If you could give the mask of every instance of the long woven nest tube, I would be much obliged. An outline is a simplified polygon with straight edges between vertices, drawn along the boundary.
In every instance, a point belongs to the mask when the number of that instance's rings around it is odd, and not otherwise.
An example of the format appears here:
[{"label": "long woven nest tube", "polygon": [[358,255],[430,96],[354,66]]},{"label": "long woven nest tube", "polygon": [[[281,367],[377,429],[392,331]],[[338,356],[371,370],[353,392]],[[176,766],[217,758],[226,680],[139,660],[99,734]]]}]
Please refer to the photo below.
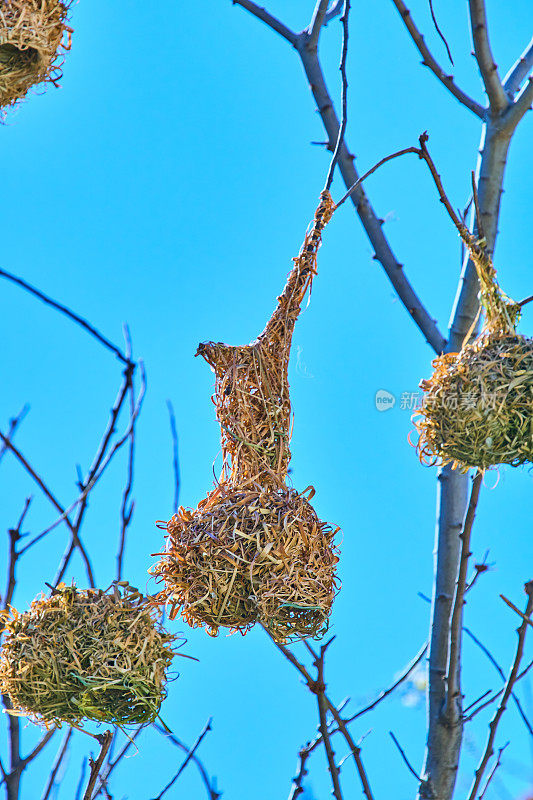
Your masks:
[{"label": "long woven nest tube", "polygon": [[485,469],[500,464],[516,466],[533,461],[533,340],[517,334],[516,327],[520,313],[520,306],[508,298],[499,288],[492,262],[481,245],[472,241],[470,234],[463,234],[480,280],[480,299],[485,312],[485,322],[480,336],[473,342],[464,345],[460,352],[442,355],[433,361],[434,371],[431,377],[420,384],[424,392],[420,415],[415,421],[419,433],[418,450],[421,460],[427,463],[451,463],[452,467],[464,472],[471,468]]},{"label": "long woven nest tube", "polygon": [[288,367],[293,329],[304,297],[316,272],[316,260],[323,230],[335,209],[329,192],[323,192],[314,220],[274,311],[263,333],[248,346],[234,346],[211,342],[200,344],[198,351],[215,371],[215,402],[222,438],[223,468],[219,484],[194,510],[183,508],[166,524],[168,536],[162,559],[150,571],[165,584],[158,598],[169,605],[171,617],[180,612],[190,626],[203,625],[214,636],[222,626],[245,633],[256,621],[264,625],[278,642],[324,634],[337,588],[336,569],[338,558],[334,537],[337,531],[319,520],[307,497],[285,485],[290,458],[291,410],[288,379]]},{"label": "long woven nest tube", "polygon": [[8,713],[28,717],[33,721],[48,727],[64,722],[79,726],[85,719],[122,725],[150,722],[155,719],[165,696],[165,675],[174,655],[171,645],[176,637],[165,632],[156,621],[156,610],[133,588],[123,582],[106,591],[89,589],[80,590],[73,586],[60,585],[50,597],[40,596],[32,602],[28,611],[20,614],[14,609],[4,615],[5,638],[0,653],[0,691],[9,696],[13,708]]},{"label": "long woven nest tube", "polygon": [[57,0],[3,0],[0,4],[0,110],[12,105],[25,96],[32,86],[48,82],[57,84],[61,77],[64,51],[70,48],[71,29],[68,25],[68,12],[71,1],[61,2]]}]

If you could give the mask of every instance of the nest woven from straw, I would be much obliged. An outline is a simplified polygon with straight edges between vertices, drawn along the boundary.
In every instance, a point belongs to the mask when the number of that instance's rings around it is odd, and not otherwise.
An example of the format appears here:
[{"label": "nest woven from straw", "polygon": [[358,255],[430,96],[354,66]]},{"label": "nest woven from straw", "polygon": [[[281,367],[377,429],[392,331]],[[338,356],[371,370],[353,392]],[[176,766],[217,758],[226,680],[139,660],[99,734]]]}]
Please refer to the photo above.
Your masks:
[{"label": "nest woven from straw", "polygon": [[264,624],[277,641],[285,641],[293,636],[315,636],[325,631],[336,587],[335,566],[338,560],[333,531],[329,525],[320,521],[307,498],[293,490],[268,488],[244,490],[220,484],[195,510],[180,509],[168,524],[167,549],[163,559],[150,571],[166,583],[160,598],[170,605],[169,615],[172,620],[179,611],[191,627],[204,625],[211,635],[217,635],[220,625],[246,632],[256,621]]},{"label": "nest woven from straw", "polygon": [[135,589],[126,585],[106,591],[89,589],[85,590],[60,585],[51,597],[40,596],[33,601],[28,611],[20,614],[13,608],[4,622],[6,634],[0,654],[0,691],[8,695],[13,707],[12,714],[30,717],[33,721],[46,726],[59,725],[64,722],[78,726],[84,719],[120,724],[135,724],[154,721],[165,695],[165,673],[174,655],[170,645],[175,638],[162,630],[155,619],[156,612]]},{"label": "nest woven from straw", "polygon": [[325,631],[336,587],[335,566],[338,560],[334,539],[335,531],[320,520],[307,499],[285,485],[290,457],[291,411],[288,380],[288,366],[293,331],[303,299],[313,280],[323,230],[335,208],[329,192],[323,192],[315,216],[275,309],[262,334],[249,345],[236,347],[214,342],[201,343],[197,351],[213,368],[216,380],[214,400],[222,433],[223,470],[219,485],[193,510],[181,509],[166,526],[168,533],[165,556],[151,571],[166,583],[159,599],[171,603],[171,617],[180,611],[190,625],[205,625],[212,635],[222,626],[246,632],[256,621],[262,623],[277,641],[321,635]]},{"label": "nest woven from straw", "polygon": [[61,76],[62,57],[60,51],[69,49],[71,29],[67,26],[67,18],[70,2],[61,2],[57,0],[2,0],[0,8],[0,108],[11,106],[23,97],[33,85],[45,82],[57,83]]},{"label": "nest woven from straw", "polygon": [[517,466],[533,459],[533,340],[517,335],[485,333],[473,343],[465,346],[460,352],[442,355],[433,362],[434,372],[430,379],[422,381],[421,386],[425,392],[417,426],[420,434],[418,448],[421,459],[431,462],[452,463],[453,467],[464,471],[472,467],[483,469],[499,464]]}]

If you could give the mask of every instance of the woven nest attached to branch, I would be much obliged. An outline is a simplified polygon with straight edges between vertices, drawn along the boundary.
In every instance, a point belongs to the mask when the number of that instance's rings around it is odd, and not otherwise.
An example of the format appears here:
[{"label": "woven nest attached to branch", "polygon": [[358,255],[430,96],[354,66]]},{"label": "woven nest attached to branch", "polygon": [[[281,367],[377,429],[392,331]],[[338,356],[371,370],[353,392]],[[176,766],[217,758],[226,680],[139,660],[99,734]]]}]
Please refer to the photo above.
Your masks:
[{"label": "woven nest attached to branch", "polygon": [[465,234],[464,238],[470,249],[480,282],[480,297],[487,316],[481,335],[472,343],[464,345],[460,352],[446,354],[433,361],[434,372],[430,379],[420,382],[424,395],[419,419],[415,421],[419,432],[418,453],[425,463],[450,463],[463,472],[475,467],[483,469],[500,464],[517,466],[533,459],[533,340],[516,334],[521,307],[505,296],[498,286],[493,265],[482,247]]},{"label": "woven nest attached to branch", "polygon": [[175,638],[162,630],[156,620],[156,612],[136,590],[126,584],[107,591],[61,586],[49,597],[42,596],[34,600],[27,612],[20,614],[13,609],[4,621],[6,634],[0,654],[0,691],[8,695],[14,708],[9,713],[27,717],[47,727],[65,722],[77,726],[85,719],[122,725],[150,722],[155,719],[165,696],[165,673],[173,658],[171,643]]},{"label": "woven nest attached to branch", "polygon": [[277,640],[287,640],[296,632],[298,636],[313,636],[325,629],[334,594],[333,575],[337,557],[333,541],[335,533],[329,525],[320,521],[307,498],[288,488],[235,489],[221,483],[193,512],[182,509],[168,523],[169,540],[167,552],[153,572],[165,580],[165,587],[160,597],[170,604],[169,617],[174,618],[180,609],[190,626],[204,625],[213,636],[221,626],[245,631],[257,621],[263,623]]},{"label": "woven nest attached to branch", "polygon": [[0,11],[0,108],[11,106],[23,97],[33,85],[51,81],[56,85],[62,74],[62,57],[61,52],[70,48],[71,29],[67,26],[67,16],[70,3],[57,0],[2,0]]},{"label": "woven nest attached to branch", "polygon": [[190,625],[205,625],[213,636],[221,625],[244,632],[258,620],[280,641],[320,635],[325,631],[336,589],[335,566],[338,560],[333,530],[319,519],[306,497],[287,487],[291,414],[288,378],[288,367],[292,336],[302,301],[316,273],[316,260],[322,233],[335,208],[329,192],[323,192],[314,220],[275,309],[263,333],[247,347],[210,342],[199,345],[198,351],[215,371],[215,402],[222,435],[223,469],[219,485],[193,510],[180,509],[167,525],[168,535],[165,555],[150,571],[166,583],[159,599],[170,604],[172,617],[179,611]]}]

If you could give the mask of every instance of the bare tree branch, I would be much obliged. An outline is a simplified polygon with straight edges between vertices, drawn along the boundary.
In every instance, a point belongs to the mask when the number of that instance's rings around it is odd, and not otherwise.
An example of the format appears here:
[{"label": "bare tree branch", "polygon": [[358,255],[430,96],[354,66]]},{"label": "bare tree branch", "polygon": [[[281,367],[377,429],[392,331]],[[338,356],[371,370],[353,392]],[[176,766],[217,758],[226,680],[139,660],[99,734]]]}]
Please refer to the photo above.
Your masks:
[{"label": "bare tree branch", "polygon": [[309,26],[307,29],[307,45],[310,50],[317,50],[319,35],[326,18],[326,13],[329,1],[330,0],[318,0],[314,10],[312,18]]},{"label": "bare tree branch", "polygon": [[460,535],[461,543],[461,553],[450,627],[450,635],[449,656],[446,680],[446,699],[444,712],[449,725],[456,725],[461,714],[459,699],[461,695],[460,669],[461,641],[462,627],[468,566],[468,562],[470,555],[470,540],[483,478],[483,472],[478,471],[473,481],[469,504],[463,529]]},{"label": "bare tree branch", "polygon": [[173,466],[174,478],[174,490],[173,509],[175,513],[178,511],[179,504],[180,482],[179,453],[179,442],[176,421],[173,406],[170,400],[167,400],[172,439]]},{"label": "bare tree branch", "polygon": [[[11,418],[9,421],[9,428],[7,434],[7,438],[11,441],[18,427],[28,412],[29,410],[29,405],[25,405],[21,410],[16,417]],[[4,443],[0,448],[0,462],[4,455],[9,449]]]},{"label": "bare tree branch", "polygon": [[416,26],[409,10],[402,0],[392,0],[399,13],[405,26],[422,57],[422,64],[428,67],[440,81],[457,100],[479,117],[483,119],[485,115],[485,109],[456,85],[453,76],[447,75],[434,57],[425,43],[424,38]]},{"label": "bare tree branch", "polygon": [[533,581],[529,581],[524,587],[528,598],[525,610],[525,617],[517,631],[518,641],[514,660],[501,701],[493,718],[489,725],[489,734],[486,747],[475,775],[475,777],[467,800],[475,800],[478,790],[489,760],[494,752],[494,742],[500,720],[506,709],[507,704],[518,675],[520,664],[522,658],[529,619],[533,611]]},{"label": "bare tree branch", "polygon": [[506,133],[512,133],[527,111],[531,108],[533,101],[533,77],[530,77],[527,83],[519,94],[514,102],[502,116],[501,126],[501,130]]},{"label": "bare tree branch", "polygon": [[345,4],[344,13],[342,17],[343,31],[343,41],[341,58],[339,67],[341,74],[342,85],[341,100],[342,114],[340,126],[333,155],[328,172],[324,189],[325,191],[329,191],[331,187],[335,168],[337,164],[341,146],[343,142],[347,124],[347,93],[348,85],[346,69],[349,35],[349,29],[348,25],[350,8],[350,0],[345,0]]},{"label": "bare tree branch", "polygon": [[490,46],[488,33],[485,4],[485,0],[469,0],[469,7],[475,56],[488,98],[491,110],[495,113],[499,113],[505,109],[509,102],[502,85]]},{"label": "bare tree branch", "polygon": [[533,38],[517,61],[511,68],[504,79],[503,84],[505,90],[510,99],[514,98],[522,83],[529,74],[533,68]]},{"label": "bare tree branch", "polygon": [[185,759],[176,773],[169,783],[165,786],[158,796],[153,800],[161,800],[166,793],[174,784],[178,779],[188,764],[192,759],[196,751],[200,745],[203,739],[211,729],[212,718],[209,718],[204,728],[198,737],[195,743],[188,753]]},{"label": "bare tree branch", "polygon": [[486,794],[488,788],[498,768],[500,767],[502,754],[503,752],[509,744],[509,741],[499,749],[497,759],[488,777],[484,787],[479,797],[479,800],[483,800]]},{"label": "bare tree branch", "polygon": [[9,542],[9,550],[6,589],[2,604],[5,610],[11,604],[16,585],[16,565],[20,554],[17,550],[17,543],[21,537],[21,528],[33,498],[29,497],[26,499],[24,507],[15,528],[8,530]]},{"label": "bare tree branch", "polygon": [[4,270],[0,269],[0,276],[21,287],[34,296],[46,304],[54,308],[82,327],[105,347],[115,354],[124,364],[128,365],[131,363],[118,347],[117,347],[86,320],[73,312],[67,307],[55,301],[22,279]]},{"label": "bare tree branch", "polygon": [[60,768],[67,751],[71,735],[72,735],[73,730],[70,726],[61,745],[54,763],[46,786],[41,800],[48,800],[51,792],[54,787],[57,774]]},{"label": "bare tree branch", "polygon": [[255,16],[288,41],[292,46],[296,47],[297,38],[297,34],[292,31],[286,26],[263,8],[250,0],[232,0],[232,4],[240,6]]},{"label": "bare tree branch", "polygon": [[420,778],[418,774],[414,769],[408,759],[403,748],[401,746],[393,732],[389,730],[389,735],[390,735],[404,762],[411,773],[420,783]]},{"label": "bare tree branch", "polygon": [[99,755],[96,761],[89,757],[90,772],[89,781],[84,795],[83,800],[92,800],[96,782],[112,740],[113,736],[111,730],[107,730],[102,734],[100,734],[95,737],[101,746]]},{"label": "bare tree branch", "polygon": [[[194,753],[191,760],[196,764],[210,800],[217,800],[223,795],[217,791],[210,778],[205,767],[199,757]],[[164,728],[157,723],[153,723],[153,727],[165,738],[181,750],[187,753],[189,753],[191,749],[185,743],[180,740],[173,734],[168,733]]]},{"label": "bare tree branch", "polygon": [[325,694],[326,688],[324,674],[324,660],[327,649],[333,640],[331,638],[328,643],[320,648],[320,656],[315,659],[314,663],[317,670],[317,679],[315,683],[315,693],[317,701],[319,717],[319,727],[326,754],[328,765],[333,787],[332,793],[336,800],[342,800],[342,794],[339,777],[339,769],[335,762],[335,756],[330,739],[327,720],[327,704]]},{"label": "bare tree branch", "polygon": [[[376,215],[363,188],[359,187],[351,196],[352,202],[375,252],[374,258],[379,261],[403,304],[431,347],[438,355],[445,349],[446,341],[435,322],[424,307],[408,280],[401,265],[394,254],[382,230],[383,221]],[[338,137],[340,125],[331,97],[328,91],[316,51],[309,51],[306,46],[306,32],[298,36],[296,46],[316,104],[327,134],[331,150]],[[354,159],[344,141],[339,151],[338,164],[347,189],[358,181],[358,174],[354,166]]]}]

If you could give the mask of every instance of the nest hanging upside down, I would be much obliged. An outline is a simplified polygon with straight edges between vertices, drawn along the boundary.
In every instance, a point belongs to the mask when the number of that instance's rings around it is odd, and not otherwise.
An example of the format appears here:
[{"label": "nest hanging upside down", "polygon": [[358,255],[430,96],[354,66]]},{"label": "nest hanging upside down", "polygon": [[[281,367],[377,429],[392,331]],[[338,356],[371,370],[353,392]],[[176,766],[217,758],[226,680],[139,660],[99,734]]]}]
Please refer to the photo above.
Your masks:
[{"label": "nest hanging upside down", "polygon": [[430,463],[437,457],[444,463],[449,463],[463,471],[473,467],[485,469],[498,464],[517,466],[533,459],[533,340],[517,335],[484,334],[459,353],[447,354],[436,359],[433,363],[435,370],[431,378],[420,383],[425,394],[420,417],[417,426],[420,434],[418,449],[422,459]]},{"label": "nest hanging upside down", "polygon": [[485,250],[465,229],[461,234],[470,251],[479,278],[481,304],[485,308],[486,318],[482,333],[474,342],[464,345],[460,352],[442,355],[433,361],[434,371],[432,377],[420,383],[424,396],[416,424],[419,434],[417,449],[422,462],[448,464],[464,472],[471,468],[485,469],[500,464],[518,466],[533,459],[533,340],[517,334],[516,327],[520,314],[520,305],[513,302],[499,289],[493,264]]},{"label": "nest hanging upside down", "polygon": [[335,569],[338,557],[333,541],[336,531],[319,520],[307,497],[286,487],[282,489],[266,488],[241,489],[221,484],[193,510],[181,509],[168,523],[167,549],[163,558],[150,572],[166,583],[159,599],[169,604],[171,620],[180,612],[190,626],[206,626],[210,635],[216,635],[220,626],[245,632],[256,622],[263,623],[277,641],[319,635],[325,631],[336,588]]},{"label": "nest hanging upside down", "polygon": [[27,612],[19,614],[14,608],[4,620],[5,637],[0,653],[0,691],[8,695],[14,708],[9,713],[27,717],[47,727],[65,722],[78,726],[84,719],[123,725],[150,722],[156,718],[165,695],[165,673],[174,656],[170,646],[175,637],[164,632],[156,621],[156,612],[136,590],[126,584],[107,591],[60,586],[51,597],[41,596],[34,600]]},{"label": "nest hanging upside down", "polygon": [[205,625],[213,636],[221,626],[246,632],[256,622],[262,623],[279,643],[324,634],[336,589],[335,567],[338,560],[332,527],[320,521],[307,498],[285,485],[290,457],[291,410],[288,380],[288,366],[293,330],[303,299],[315,275],[317,255],[323,230],[335,208],[329,192],[323,192],[311,226],[273,314],[261,335],[248,346],[234,346],[213,342],[202,343],[197,351],[215,371],[215,402],[222,435],[223,471],[219,485],[193,510],[180,509],[167,525],[168,536],[163,560],[149,571],[165,582],[158,599],[171,605],[171,618],[179,612],[191,626]]},{"label": "nest hanging upside down", "polygon": [[71,30],[66,23],[70,1],[62,2],[55,0],[3,0],[1,5],[0,22],[0,109],[14,104],[23,97],[33,85],[45,82],[57,83],[61,76],[62,59],[59,51],[69,49]]}]

